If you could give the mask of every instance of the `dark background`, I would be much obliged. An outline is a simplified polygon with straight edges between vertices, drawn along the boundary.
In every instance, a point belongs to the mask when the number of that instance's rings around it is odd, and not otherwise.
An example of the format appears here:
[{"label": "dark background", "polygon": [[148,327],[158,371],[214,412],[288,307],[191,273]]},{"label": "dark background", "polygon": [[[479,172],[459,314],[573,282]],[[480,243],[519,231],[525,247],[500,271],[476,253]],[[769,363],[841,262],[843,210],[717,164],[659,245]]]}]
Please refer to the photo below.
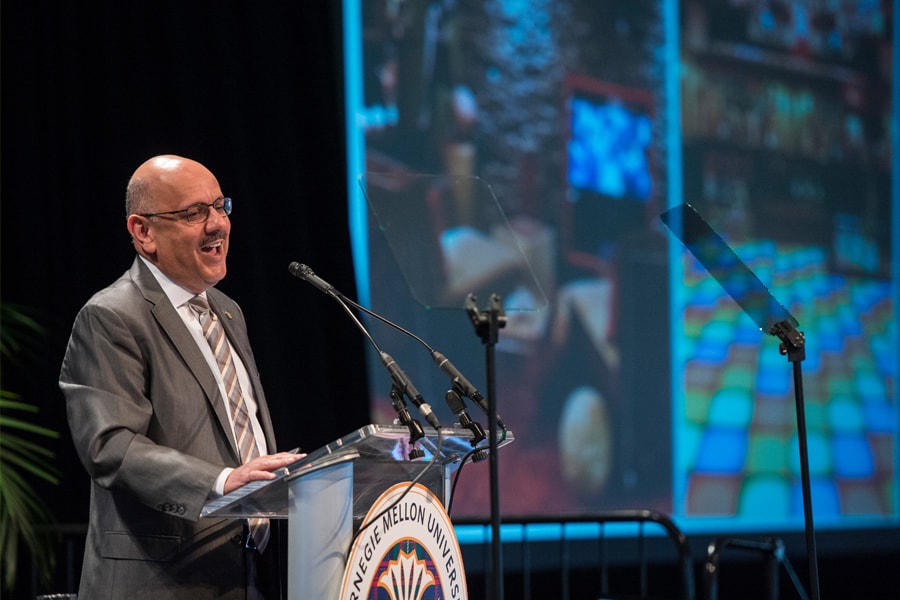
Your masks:
[{"label": "dark background", "polygon": [[3,2],[2,13],[2,301],[32,307],[48,331],[38,361],[25,370],[5,369],[3,386],[41,407],[41,420],[63,433],[56,449],[64,478],[52,494],[60,522],[86,521],[88,480],[72,452],[62,396],[55,385],[72,321],[84,301],[127,269],[135,256],[125,227],[124,192],[129,175],[146,159],[159,153],[175,153],[196,159],[211,169],[235,204],[228,277],[218,286],[242,305],[273,414],[279,447],[315,448],[369,421],[361,335],[329,299],[287,272],[294,259],[314,266],[317,272],[350,295],[354,289],[347,224],[339,2],[318,1],[262,3],[82,3]]},{"label": "dark background", "polygon": [[[173,152],[201,161],[218,176],[223,191],[235,199],[229,274],[219,287],[242,304],[274,419],[279,446],[315,448],[369,421],[363,337],[328,298],[288,274],[288,263],[302,261],[349,296],[355,295],[347,222],[340,24],[340,4],[337,0],[249,3],[176,2],[64,4],[6,0],[0,10],[2,73],[2,230],[0,299],[30,307],[48,329],[38,359],[25,370],[4,369],[3,387],[40,406],[42,423],[63,433],[54,446],[63,477],[58,487],[43,488],[60,523],[83,523],[87,518],[88,480],[72,451],[57,377],[71,323],[82,303],[128,268],[134,256],[124,222],[124,189],[129,176],[148,156]],[[895,543],[873,532],[841,553],[837,534],[825,534],[820,569],[825,598],[868,589],[871,597],[882,597],[897,584]],[[805,572],[802,554],[794,567]]]}]

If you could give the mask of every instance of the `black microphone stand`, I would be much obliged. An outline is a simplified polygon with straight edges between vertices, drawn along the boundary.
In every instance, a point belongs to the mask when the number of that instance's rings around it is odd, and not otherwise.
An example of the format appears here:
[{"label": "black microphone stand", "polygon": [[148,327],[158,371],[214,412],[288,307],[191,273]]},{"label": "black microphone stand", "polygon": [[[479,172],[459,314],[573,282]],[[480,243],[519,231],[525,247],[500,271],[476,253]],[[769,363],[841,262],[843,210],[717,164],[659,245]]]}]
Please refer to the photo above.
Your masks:
[{"label": "black microphone stand", "polygon": [[805,336],[795,328],[791,321],[785,320],[774,324],[768,333],[781,339],[779,350],[782,355],[786,355],[793,368],[793,377],[801,472],[801,483],[804,511],[805,534],[809,567],[811,600],[819,600],[819,587],[816,544],[814,531],[809,466],[805,412],[801,363],[805,358]]},{"label": "black microphone stand", "polygon": [[819,600],[819,585],[813,521],[801,364],[805,357],[805,336],[796,329],[798,323],[784,307],[780,305],[765,286],[728,245],[725,241],[699,214],[690,204],[685,203],[669,209],[660,215],[661,219],[719,282],[725,290],[763,331],[780,339],[780,353],[787,356],[793,367],[793,373],[799,448],[806,542],[810,576],[811,600]]},{"label": "black microphone stand", "polygon": [[489,440],[490,510],[491,532],[491,564],[490,575],[492,595],[488,596],[494,600],[503,600],[503,590],[502,546],[500,536],[499,485],[497,456],[498,444],[498,428],[496,395],[495,348],[499,338],[499,329],[506,325],[506,317],[503,311],[499,296],[495,294],[491,295],[488,308],[483,311],[477,308],[477,298],[472,294],[468,294],[466,301],[466,310],[477,334],[481,337],[486,353],[486,368]]},{"label": "black microphone stand", "polygon": [[406,404],[403,398],[403,392],[396,384],[392,384],[390,395],[391,403],[398,415],[398,422],[408,428],[410,434],[409,439],[410,449],[408,459],[412,460],[424,457],[425,454],[423,450],[417,446],[417,442],[425,436],[424,431],[420,423],[412,417]]},{"label": "black microphone stand", "polygon": [[[475,389],[466,389],[471,386],[466,379],[465,386],[461,380],[462,374],[452,368],[448,370],[456,373],[452,376],[451,389],[446,392],[445,399],[448,406],[458,417],[460,426],[467,428],[472,432],[471,447],[476,448],[481,441],[485,439],[486,435],[480,424],[472,419],[468,414],[463,397],[472,396],[472,400],[477,402],[487,410],[486,401],[483,405],[480,401],[480,394]],[[352,306],[381,322],[410,337],[426,348],[434,360],[440,365],[442,372],[446,365],[450,364],[446,357],[439,353],[420,337],[381,315],[344,296],[338,292],[334,292],[342,302]],[[473,462],[479,462],[483,456],[483,452],[475,452],[473,456]],[[495,415],[499,427],[506,429],[499,416]]]},{"label": "black microphone stand", "polygon": [[[356,325],[379,355],[391,375],[392,385],[390,396],[392,406],[398,414],[398,422],[408,428],[410,436],[409,442],[410,448],[408,459],[413,460],[424,457],[424,451],[417,446],[417,442],[424,437],[424,431],[420,423],[411,416],[403,395],[408,392],[409,381],[401,386],[397,379],[399,377],[405,378],[400,370],[391,357],[383,352],[370,333],[351,309],[346,298],[332,286],[320,278],[307,266],[293,261],[289,266],[289,270],[293,275],[310,283],[337,302]],[[432,412],[428,406],[424,410],[426,417]]]}]

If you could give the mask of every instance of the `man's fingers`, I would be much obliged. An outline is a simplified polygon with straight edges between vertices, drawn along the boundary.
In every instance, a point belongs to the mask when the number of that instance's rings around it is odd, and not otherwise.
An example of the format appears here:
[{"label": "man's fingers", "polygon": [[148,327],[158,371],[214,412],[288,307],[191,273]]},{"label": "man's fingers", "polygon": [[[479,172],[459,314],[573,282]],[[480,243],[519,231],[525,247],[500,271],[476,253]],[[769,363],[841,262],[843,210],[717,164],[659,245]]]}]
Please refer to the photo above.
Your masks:
[{"label": "man's fingers", "polygon": [[276,479],[275,471],[284,467],[306,456],[306,454],[283,452],[274,454],[256,457],[250,461],[235,468],[226,481],[226,493],[253,481]]},{"label": "man's fingers", "polygon": [[284,452],[274,454],[260,456],[243,465],[258,469],[271,471],[292,463],[306,456],[305,454],[299,454]]}]

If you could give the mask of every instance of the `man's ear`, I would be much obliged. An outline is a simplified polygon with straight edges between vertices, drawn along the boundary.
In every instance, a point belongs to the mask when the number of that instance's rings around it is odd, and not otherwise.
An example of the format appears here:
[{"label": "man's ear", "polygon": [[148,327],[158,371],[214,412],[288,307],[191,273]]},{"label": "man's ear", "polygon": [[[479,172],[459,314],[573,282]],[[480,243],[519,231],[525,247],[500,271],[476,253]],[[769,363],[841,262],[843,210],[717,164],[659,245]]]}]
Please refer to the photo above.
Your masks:
[{"label": "man's ear", "polygon": [[127,228],[137,249],[144,255],[151,255],[155,253],[155,237],[149,218],[134,214],[128,217],[127,224]]}]

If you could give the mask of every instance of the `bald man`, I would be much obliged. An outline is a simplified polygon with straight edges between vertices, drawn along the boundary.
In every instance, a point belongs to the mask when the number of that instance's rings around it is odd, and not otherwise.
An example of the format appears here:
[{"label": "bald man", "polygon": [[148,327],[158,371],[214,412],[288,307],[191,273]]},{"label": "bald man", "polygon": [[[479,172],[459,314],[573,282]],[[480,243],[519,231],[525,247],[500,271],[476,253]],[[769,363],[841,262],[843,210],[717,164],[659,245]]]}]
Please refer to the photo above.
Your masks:
[{"label": "bald man", "polygon": [[[277,543],[262,550],[244,520],[200,519],[200,510],[208,500],[256,480],[274,479],[274,472],[302,456],[275,452],[274,432],[240,306],[213,287],[226,275],[232,201],[224,196],[214,175],[199,162],[168,154],[149,159],[133,173],[126,190],[126,223],[137,255],[130,269],[111,285],[94,295],[77,314],[61,370],[60,385],[66,399],[68,420],[77,452],[91,479],[90,517],[78,598],[172,598],[277,598]],[[225,330],[258,456],[242,461],[231,416],[233,411],[215,358],[206,339],[198,312],[187,303],[198,296],[205,299]]]}]

